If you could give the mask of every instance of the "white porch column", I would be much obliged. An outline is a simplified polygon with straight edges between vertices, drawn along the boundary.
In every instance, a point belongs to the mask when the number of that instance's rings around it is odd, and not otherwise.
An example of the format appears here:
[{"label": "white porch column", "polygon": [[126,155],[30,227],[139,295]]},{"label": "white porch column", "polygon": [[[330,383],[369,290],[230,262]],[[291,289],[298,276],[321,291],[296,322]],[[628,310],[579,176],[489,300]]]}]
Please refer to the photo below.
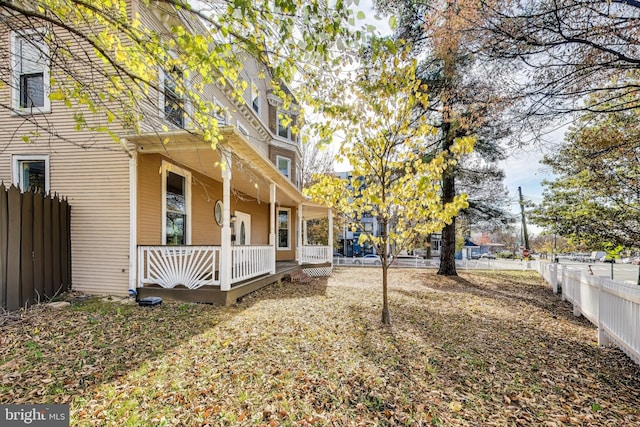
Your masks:
[{"label": "white porch column", "polygon": [[297,215],[296,238],[296,257],[300,265],[303,261],[302,258],[302,204],[299,204],[297,210]]},{"label": "white porch column", "polygon": [[232,251],[231,244],[230,209],[230,184],[232,176],[231,167],[231,157],[222,153],[222,163],[221,161],[223,184],[223,222],[221,232],[221,242],[220,265],[219,278],[220,276],[220,287],[221,291],[228,291],[231,289],[232,271]]},{"label": "white porch column", "polygon": [[303,245],[307,245],[309,244],[308,239],[307,229],[308,227],[308,223],[306,219],[303,219],[302,226],[302,243]]},{"label": "white porch column", "polygon": [[270,186],[270,216],[269,214],[270,220],[269,245],[272,247],[273,255],[273,261],[272,265],[271,274],[275,274],[276,272],[277,243],[276,236],[276,231],[275,227],[276,223],[276,187],[275,183],[271,183]]},{"label": "white porch column", "polygon": [[329,257],[330,257],[328,261],[332,263],[333,261],[333,247],[334,243],[333,238],[334,240],[333,231],[333,221],[332,208],[328,209],[328,239],[329,253]]},{"label": "white porch column", "polygon": [[133,149],[130,153],[131,156],[129,162],[129,187],[130,191],[129,204],[130,210],[129,214],[130,228],[130,243],[129,258],[129,288],[130,294],[136,291],[137,285],[137,280],[141,279],[136,277],[138,261],[137,258],[137,153]]}]

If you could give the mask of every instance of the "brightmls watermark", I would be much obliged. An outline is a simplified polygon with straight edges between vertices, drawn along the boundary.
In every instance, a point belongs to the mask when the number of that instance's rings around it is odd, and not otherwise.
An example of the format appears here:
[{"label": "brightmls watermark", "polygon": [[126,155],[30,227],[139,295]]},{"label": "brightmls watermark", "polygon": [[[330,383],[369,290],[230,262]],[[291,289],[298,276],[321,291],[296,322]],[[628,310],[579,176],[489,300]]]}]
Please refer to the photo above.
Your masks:
[{"label": "brightmls watermark", "polygon": [[0,426],[5,427],[21,426],[50,427],[69,427],[69,405],[38,405],[24,404],[20,405],[12,404],[0,405]]}]

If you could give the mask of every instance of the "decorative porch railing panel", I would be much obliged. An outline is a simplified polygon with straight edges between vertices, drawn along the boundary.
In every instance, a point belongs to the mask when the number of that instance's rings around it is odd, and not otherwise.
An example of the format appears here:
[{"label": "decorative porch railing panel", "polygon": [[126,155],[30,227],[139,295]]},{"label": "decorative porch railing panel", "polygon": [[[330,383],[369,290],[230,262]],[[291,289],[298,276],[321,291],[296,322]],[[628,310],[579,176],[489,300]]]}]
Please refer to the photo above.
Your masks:
[{"label": "decorative porch railing panel", "polygon": [[275,251],[273,246],[234,246],[232,249],[232,273],[231,284],[236,283],[262,275],[271,273],[275,265]]},{"label": "decorative porch railing panel", "polygon": [[332,252],[331,247],[327,246],[310,246],[306,245],[301,247],[301,263],[319,263],[332,262],[333,260]]},{"label": "decorative porch railing panel", "polygon": [[173,288],[181,284],[190,289],[196,289],[206,285],[219,285],[219,259],[220,247],[210,246],[138,246],[138,257],[139,271],[138,278],[140,285],[149,284],[157,284],[165,288]]}]

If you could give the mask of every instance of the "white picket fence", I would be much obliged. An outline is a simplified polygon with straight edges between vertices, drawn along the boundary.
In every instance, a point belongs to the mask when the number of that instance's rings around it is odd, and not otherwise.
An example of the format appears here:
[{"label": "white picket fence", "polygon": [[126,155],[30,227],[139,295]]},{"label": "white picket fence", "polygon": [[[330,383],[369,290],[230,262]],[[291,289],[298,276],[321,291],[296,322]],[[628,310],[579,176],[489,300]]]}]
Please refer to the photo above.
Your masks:
[{"label": "white picket fence", "polygon": [[556,294],[558,290],[558,284],[560,284],[562,293],[562,299],[570,302],[573,306],[573,313],[577,316],[582,315],[598,327],[598,343],[603,346],[613,343],[626,353],[631,359],[640,365],[640,287],[632,284],[614,281],[604,276],[598,276],[590,275],[583,271],[577,271],[564,268],[558,264],[540,263],[539,272],[546,282],[550,284]]}]

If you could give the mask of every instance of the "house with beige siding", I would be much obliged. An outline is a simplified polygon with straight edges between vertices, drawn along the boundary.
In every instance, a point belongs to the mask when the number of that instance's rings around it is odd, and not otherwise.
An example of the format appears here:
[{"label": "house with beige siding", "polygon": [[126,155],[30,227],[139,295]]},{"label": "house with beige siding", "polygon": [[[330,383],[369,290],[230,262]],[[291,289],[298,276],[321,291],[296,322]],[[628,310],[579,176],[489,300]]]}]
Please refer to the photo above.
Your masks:
[{"label": "house with beige siding", "polygon": [[[331,273],[332,248],[330,232],[328,246],[306,246],[303,230],[306,219],[328,217],[331,223],[331,210],[310,202],[301,194],[300,181],[301,148],[299,135],[292,131],[299,124],[299,106],[294,103],[287,108],[270,86],[268,70],[247,55],[241,77],[248,85],[242,101],[231,95],[225,86],[209,85],[201,95],[221,106],[216,113],[221,139],[215,149],[190,126],[190,106],[173,87],[175,75],[158,69],[159,90],[151,91],[136,105],[139,122],[135,126],[109,125],[111,134],[91,130],[105,125],[104,120],[90,115],[85,106],[69,105],[51,98],[50,79],[63,77],[55,62],[49,61],[43,34],[14,25],[0,28],[0,39],[9,67],[0,67],[1,81],[10,83],[0,86],[0,132],[0,180],[23,189],[35,187],[67,197],[71,207],[72,289],[88,293],[126,295],[134,290],[141,296],[157,295],[170,298],[228,304],[252,290],[281,279],[284,274],[301,267],[317,276]],[[156,5],[143,6],[134,1],[131,7],[149,28],[160,28],[179,15],[168,15]],[[85,125],[78,131],[77,114],[86,112]]]}]

